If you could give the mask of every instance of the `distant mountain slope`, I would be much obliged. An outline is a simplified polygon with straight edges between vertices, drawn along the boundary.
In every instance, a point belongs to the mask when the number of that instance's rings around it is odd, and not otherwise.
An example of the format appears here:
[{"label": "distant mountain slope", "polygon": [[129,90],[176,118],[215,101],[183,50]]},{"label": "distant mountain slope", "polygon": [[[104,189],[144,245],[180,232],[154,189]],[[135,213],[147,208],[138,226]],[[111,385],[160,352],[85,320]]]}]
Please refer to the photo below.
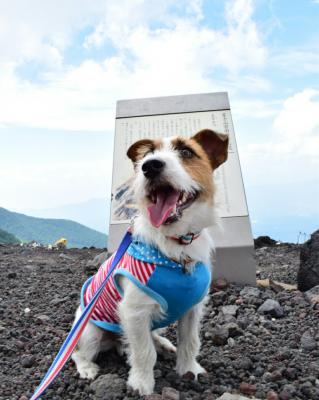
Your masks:
[{"label": "distant mountain slope", "polygon": [[110,210],[110,200],[103,198],[95,198],[82,202],[63,205],[57,207],[45,209],[28,209],[16,210],[17,212],[21,212],[30,216],[41,218],[59,218],[72,220],[103,233],[108,233],[109,218]]},{"label": "distant mountain slope", "polygon": [[0,230],[0,243],[9,244],[19,243],[20,241],[13,235],[12,234],[5,231],[1,229]]},{"label": "distant mountain slope", "polygon": [[78,223],[73,221],[62,219],[47,219],[31,217],[23,214],[12,212],[0,207],[0,228],[14,235],[22,241],[28,242],[34,240],[42,244],[47,244],[52,243],[61,237],[67,238],[68,242],[68,247],[88,247],[92,246],[101,248],[106,247],[107,236],[103,234]]}]

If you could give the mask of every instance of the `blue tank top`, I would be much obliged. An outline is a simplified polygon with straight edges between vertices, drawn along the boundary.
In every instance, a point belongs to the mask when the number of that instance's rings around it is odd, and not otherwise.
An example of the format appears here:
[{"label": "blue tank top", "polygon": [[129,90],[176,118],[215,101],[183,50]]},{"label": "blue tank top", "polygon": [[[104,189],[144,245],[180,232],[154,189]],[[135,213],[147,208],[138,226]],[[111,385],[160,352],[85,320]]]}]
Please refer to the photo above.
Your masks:
[{"label": "blue tank top", "polygon": [[[165,327],[178,320],[188,311],[205,297],[209,289],[211,281],[211,271],[210,267],[201,262],[197,262],[193,268],[187,273],[183,265],[168,258],[155,247],[147,244],[135,236],[132,242],[126,252],[132,257],[145,263],[153,264],[155,267],[145,284],[140,280],[126,268],[117,267],[113,275],[115,286],[121,297],[123,296],[123,290],[119,283],[119,277],[124,276],[136,285],[139,289],[159,303],[163,312],[163,316],[161,319],[152,321],[152,330]],[[121,332],[121,325],[116,323],[111,324],[103,321],[97,321],[91,318],[91,322],[104,329],[116,332]],[[83,307],[83,291],[88,283],[85,283],[82,290],[81,302]]]}]

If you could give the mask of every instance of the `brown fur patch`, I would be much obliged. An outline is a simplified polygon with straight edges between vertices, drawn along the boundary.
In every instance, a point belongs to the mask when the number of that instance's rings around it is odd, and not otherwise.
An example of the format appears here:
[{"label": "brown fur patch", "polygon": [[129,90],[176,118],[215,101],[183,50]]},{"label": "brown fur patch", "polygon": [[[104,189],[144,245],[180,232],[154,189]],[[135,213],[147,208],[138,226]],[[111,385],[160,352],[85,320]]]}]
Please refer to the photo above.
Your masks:
[{"label": "brown fur patch", "polygon": [[146,154],[150,152],[154,152],[156,149],[160,149],[162,146],[162,140],[157,140],[143,139],[138,141],[131,145],[127,152],[127,156],[135,163],[143,158]]},{"label": "brown fur patch", "polygon": [[188,139],[178,137],[172,141],[173,146],[178,150],[182,150],[184,143],[184,148],[189,149],[193,152],[193,156],[189,158],[185,158],[181,157],[181,160],[186,171],[196,182],[198,182],[202,189],[200,197],[201,200],[206,201],[213,198],[214,192],[214,186],[212,178],[212,170],[209,158],[203,148],[192,138]]},{"label": "brown fur patch", "polygon": [[209,129],[203,129],[193,136],[191,139],[195,141],[200,144],[200,145],[206,153],[210,161],[212,169],[216,169],[220,165],[226,161],[228,156],[228,149],[229,139],[228,135],[218,133],[213,131]]}]

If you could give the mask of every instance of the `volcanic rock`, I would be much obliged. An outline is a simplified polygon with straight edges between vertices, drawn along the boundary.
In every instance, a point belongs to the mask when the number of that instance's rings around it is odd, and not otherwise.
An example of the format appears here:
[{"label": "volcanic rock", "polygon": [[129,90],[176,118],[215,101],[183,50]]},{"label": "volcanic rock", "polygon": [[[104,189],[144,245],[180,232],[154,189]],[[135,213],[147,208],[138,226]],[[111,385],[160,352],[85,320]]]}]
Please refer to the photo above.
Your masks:
[{"label": "volcanic rock", "polygon": [[180,395],[178,391],[173,388],[169,387],[164,387],[162,391],[162,399],[165,400],[178,400],[180,399]]},{"label": "volcanic rock", "polygon": [[313,304],[318,304],[319,302],[319,284],[311,289],[305,292],[305,296],[308,301]]},{"label": "volcanic rock", "polygon": [[282,307],[280,305],[278,301],[272,299],[268,299],[257,309],[258,313],[263,314],[267,314],[275,318],[280,318],[284,316],[284,311]]},{"label": "volcanic rock", "polygon": [[94,393],[96,399],[104,399],[106,398],[111,400],[115,399],[119,399],[123,398],[123,393],[126,388],[126,384],[125,380],[121,378],[116,374],[109,373],[104,375],[99,376],[94,382],[92,382],[90,386]]},{"label": "volcanic rock", "polygon": [[300,265],[297,277],[298,289],[302,291],[306,291],[319,284],[319,229],[312,234],[310,239],[303,245],[300,254]]},{"label": "volcanic rock", "polygon": [[[272,285],[257,288],[230,284],[217,292],[214,288],[208,297],[207,306],[201,324],[201,349],[197,360],[208,373],[198,376],[198,381],[193,380],[193,373],[182,378],[175,372],[176,356],[166,351],[158,354],[155,369],[155,393],[147,397],[147,400],[161,400],[164,387],[175,390],[183,400],[215,400],[220,397],[233,400],[253,398],[272,400],[319,400],[319,357],[318,304],[312,303],[309,296],[317,293],[314,288],[308,292],[282,290],[276,291]],[[40,247],[0,246],[0,400],[29,399],[45,374],[71,328],[75,312],[79,304],[80,289],[87,278],[85,267],[96,255],[101,253],[102,249],[69,249],[65,252],[71,259],[60,258],[59,252]],[[142,397],[126,388],[129,371],[126,355],[119,356],[114,349],[100,355],[96,361],[100,369],[100,376],[93,382],[80,378],[72,361],[68,362],[59,376],[45,393],[44,400],[98,400],[114,398],[118,400],[138,400]],[[300,245],[282,245],[271,247],[264,247],[255,251],[261,278],[295,285],[299,261]],[[275,301],[282,307],[285,313],[282,318],[272,318],[271,314],[257,312],[258,307],[268,299]],[[177,343],[176,326],[171,325],[164,335],[175,344]],[[257,389],[254,395],[238,394],[242,383]],[[238,307],[235,315],[224,314],[221,308],[234,305]],[[24,279],[14,279],[7,277],[12,271]],[[35,266],[26,273],[26,264]],[[39,316],[44,316],[45,323],[40,322]]]},{"label": "volcanic rock", "polygon": [[276,246],[277,242],[277,241],[273,239],[268,236],[260,236],[254,240],[255,249],[258,249],[264,247],[271,247]]}]

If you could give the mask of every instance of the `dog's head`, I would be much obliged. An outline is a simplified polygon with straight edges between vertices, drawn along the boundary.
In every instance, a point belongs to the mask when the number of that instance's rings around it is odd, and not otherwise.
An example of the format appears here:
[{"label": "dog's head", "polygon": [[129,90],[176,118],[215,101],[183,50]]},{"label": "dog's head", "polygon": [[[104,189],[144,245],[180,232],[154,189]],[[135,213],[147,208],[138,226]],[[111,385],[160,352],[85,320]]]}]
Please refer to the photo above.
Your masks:
[{"label": "dog's head", "polygon": [[145,139],[136,142],[128,149],[127,154],[134,164],[136,174],[135,185],[135,199],[139,210],[153,226],[162,230],[166,234],[174,234],[186,232],[192,229],[200,230],[212,223],[209,213],[214,202],[214,196],[215,192],[212,175],[213,170],[226,161],[228,152],[228,136],[217,133],[211,130],[206,129],[199,132],[189,139],[178,137],[173,137],[156,140]]}]

